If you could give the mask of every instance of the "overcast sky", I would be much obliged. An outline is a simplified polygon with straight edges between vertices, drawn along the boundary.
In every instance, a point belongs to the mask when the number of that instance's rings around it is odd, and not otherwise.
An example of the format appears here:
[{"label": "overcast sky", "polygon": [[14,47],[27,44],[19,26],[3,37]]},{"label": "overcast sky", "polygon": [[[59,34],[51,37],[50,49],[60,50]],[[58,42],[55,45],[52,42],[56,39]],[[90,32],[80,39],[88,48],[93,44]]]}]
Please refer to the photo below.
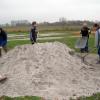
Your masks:
[{"label": "overcast sky", "polygon": [[26,19],[30,21],[35,20],[39,22],[48,21],[52,22],[53,21],[58,21],[60,17],[64,17],[70,20],[100,20],[100,0],[0,0],[0,24],[3,23],[10,22],[12,20],[21,20]]}]

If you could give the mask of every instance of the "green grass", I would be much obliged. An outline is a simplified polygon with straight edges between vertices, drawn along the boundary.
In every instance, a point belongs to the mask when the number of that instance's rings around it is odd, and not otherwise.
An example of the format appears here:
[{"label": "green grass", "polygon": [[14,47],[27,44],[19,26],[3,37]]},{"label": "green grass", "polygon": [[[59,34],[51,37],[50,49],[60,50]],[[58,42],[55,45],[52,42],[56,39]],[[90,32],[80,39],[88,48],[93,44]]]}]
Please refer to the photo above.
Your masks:
[{"label": "green grass", "polygon": [[16,40],[12,41],[9,41],[8,44],[8,49],[11,49],[19,45],[29,44],[31,42],[28,40],[24,40],[18,41],[20,40]]},{"label": "green grass", "polygon": [[[31,96],[17,97],[13,98],[5,96],[1,96],[3,97],[0,97],[0,100],[44,100],[40,97],[35,96]],[[79,97],[76,99],[69,99],[72,100],[100,100],[100,93],[96,93],[98,94],[93,94],[92,96],[86,97]],[[59,99],[59,98],[58,97],[58,99]]]},{"label": "green grass", "polygon": [[[67,45],[71,48],[76,50],[78,53],[79,49],[75,49],[75,44],[78,38],[76,37],[69,37],[73,35],[72,33],[64,33],[66,34],[58,35],[57,37],[64,37],[62,39],[58,39],[44,40],[40,40],[38,41],[39,43],[50,42],[58,41]],[[15,47],[16,46],[26,44],[30,44],[30,41],[28,40],[15,40],[13,41],[9,41],[8,44],[8,48],[11,49]],[[90,36],[89,43],[89,48],[91,53],[96,53],[96,50],[94,50],[94,37],[92,36]],[[50,37],[48,36],[41,36],[41,38],[46,37]],[[56,37],[56,36],[57,35],[53,35],[53,37]],[[52,36],[51,35],[51,37],[52,37]]]},{"label": "green grass", "polygon": [[100,93],[96,93],[98,94],[93,94],[92,96],[86,97],[80,97],[76,99],[70,99],[73,100],[100,100]]},{"label": "green grass", "polygon": [[10,98],[12,97],[2,96],[4,97],[0,97],[0,100],[43,100],[39,97],[33,96],[31,96],[20,97]]}]

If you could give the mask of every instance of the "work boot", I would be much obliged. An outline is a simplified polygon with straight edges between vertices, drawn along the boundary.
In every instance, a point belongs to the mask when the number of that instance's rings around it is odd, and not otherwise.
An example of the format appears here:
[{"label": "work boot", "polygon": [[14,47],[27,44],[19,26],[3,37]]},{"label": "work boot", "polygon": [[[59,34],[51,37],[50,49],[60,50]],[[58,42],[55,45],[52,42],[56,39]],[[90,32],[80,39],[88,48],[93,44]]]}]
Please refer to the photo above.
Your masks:
[{"label": "work boot", "polygon": [[32,45],[36,43],[32,42]]},{"label": "work boot", "polygon": [[81,49],[80,52],[83,53],[85,52],[84,49]]}]

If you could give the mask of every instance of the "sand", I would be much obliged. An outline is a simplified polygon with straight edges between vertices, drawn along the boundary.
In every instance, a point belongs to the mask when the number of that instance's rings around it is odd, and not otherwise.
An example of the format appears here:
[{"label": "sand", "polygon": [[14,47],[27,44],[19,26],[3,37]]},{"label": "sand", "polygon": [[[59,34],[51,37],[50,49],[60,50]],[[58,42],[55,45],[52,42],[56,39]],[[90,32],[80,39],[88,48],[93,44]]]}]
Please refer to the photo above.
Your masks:
[{"label": "sand", "polygon": [[9,77],[8,78],[5,82],[1,83],[0,84],[0,96],[4,95],[14,97],[19,96],[23,96],[27,95],[32,96],[39,96],[43,97],[47,100],[56,100],[56,98],[58,98],[57,100],[67,100],[71,97],[75,98],[81,96],[88,96],[94,94],[92,93],[100,92],[100,70],[96,70],[96,69],[90,66],[88,66],[81,62],[81,59],[73,55],[73,56],[69,54],[69,50],[70,52],[72,50],[64,44],[57,42],[53,42],[55,43],[40,43],[33,45],[27,45],[19,46],[8,52],[4,57],[0,59],[0,74],[5,74]]}]

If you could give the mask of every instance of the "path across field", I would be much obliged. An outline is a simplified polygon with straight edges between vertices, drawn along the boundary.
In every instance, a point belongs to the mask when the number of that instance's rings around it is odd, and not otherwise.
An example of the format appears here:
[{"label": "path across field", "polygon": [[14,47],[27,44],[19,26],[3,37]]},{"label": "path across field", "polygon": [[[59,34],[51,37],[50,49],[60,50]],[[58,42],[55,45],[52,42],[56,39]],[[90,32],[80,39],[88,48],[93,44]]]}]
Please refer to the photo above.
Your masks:
[{"label": "path across field", "polygon": [[[55,40],[64,38],[64,37],[69,34],[64,33],[46,33],[44,34],[38,34],[38,40]],[[8,37],[8,41],[21,40],[29,40],[29,37],[31,37],[27,34],[19,33],[21,34],[9,34]],[[79,38],[81,36],[67,36],[70,38]]]},{"label": "path across field", "polygon": [[[38,34],[38,40],[45,40],[56,39],[60,39],[64,37],[64,35],[67,35],[63,33],[48,33],[46,34]],[[29,40],[29,35],[27,33],[26,35],[21,33],[22,34],[9,34],[8,37],[8,41],[19,40]]]}]

